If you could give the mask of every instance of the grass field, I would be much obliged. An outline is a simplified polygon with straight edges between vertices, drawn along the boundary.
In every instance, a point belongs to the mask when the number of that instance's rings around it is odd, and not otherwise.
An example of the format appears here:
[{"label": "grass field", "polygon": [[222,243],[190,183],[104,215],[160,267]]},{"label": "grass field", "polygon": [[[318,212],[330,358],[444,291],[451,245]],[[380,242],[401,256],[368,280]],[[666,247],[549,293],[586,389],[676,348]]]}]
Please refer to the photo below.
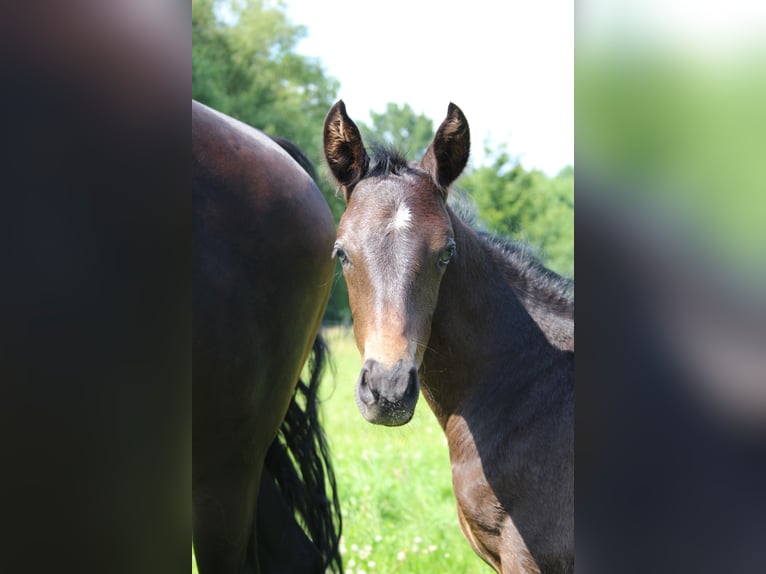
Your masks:
[{"label": "grass field", "polygon": [[323,384],[322,414],[337,480],[344,522],[341,549],[346,574],[491,574],[493,570],[474,554],[462,535],[457,521],[446,441],[428,406],[420,398],[413,420],[405,426],[392,428],[373,425],[363,419],[354,401],[354,385],[362,363],[349,328],[333,327],[323,331],[331,352],[334,369],[328,369]]}]

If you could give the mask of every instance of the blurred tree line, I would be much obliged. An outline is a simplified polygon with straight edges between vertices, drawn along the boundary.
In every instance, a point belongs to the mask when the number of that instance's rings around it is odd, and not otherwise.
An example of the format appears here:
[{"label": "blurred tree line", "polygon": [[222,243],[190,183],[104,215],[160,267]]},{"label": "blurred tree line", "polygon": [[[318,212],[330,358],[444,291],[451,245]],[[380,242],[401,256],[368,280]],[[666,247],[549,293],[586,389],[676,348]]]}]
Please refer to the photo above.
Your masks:
[{"label": "blurred tree line", "polygon": [[[337,223],[345,206],[326,174],[322,157],[322,128],[325,115],[337,98],[340,82],[325,72],[319,59],[296,53],[296,46],[306,33],[305,27],[289,21],[282,2],[265,0],[192,0],[192,97],[197,100],[268,133],[289,138],[301,147],[317,167],[320,187]],[[456,185],[468,193],[476,204],[480,226],[509,237],[525,241],[534,247],[545,264],[560,273],[573,277],[573,168],[567,167],[553,178],[537,170],[527,171],[503,149],[486,150],[492,164],[468,168]],[[357,121],[366,142],[385,142],[402,150],[412,159],[420,159],[434,135],[434,121],[408,106],[390,103],[382,113],[370,112],[370,123]],[[334,287],[325,320],[350,322],[345,283],[338,268]]]}]

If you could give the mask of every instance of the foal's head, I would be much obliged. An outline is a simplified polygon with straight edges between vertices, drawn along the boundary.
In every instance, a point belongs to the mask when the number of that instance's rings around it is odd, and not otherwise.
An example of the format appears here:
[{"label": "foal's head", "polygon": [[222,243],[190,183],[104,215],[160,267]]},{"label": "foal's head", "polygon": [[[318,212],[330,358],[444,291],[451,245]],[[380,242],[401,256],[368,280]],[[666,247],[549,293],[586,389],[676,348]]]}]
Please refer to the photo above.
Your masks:
[{"label": "foal's head", "polygon": [[468,159],[470,141],[468,124],[461,110],[453,103],[420,164],[408,164],[399,154],[381,151],[368,155],[357,127],[347,114],[343,102],[339,101],[330,109],[324,125],[324,151],[329,168],[343,191],[347,206],[339,225],[334,254],[341,262],[348,289],[356,341],[364,362],[356,387],[357,404],[363,416],[370,422],[393,426],[407,423],[413,415],[419,392],[418,372],[429,337],[441,279],[456,251],[453,229],[445,205],[448,187],[462,171]]}]

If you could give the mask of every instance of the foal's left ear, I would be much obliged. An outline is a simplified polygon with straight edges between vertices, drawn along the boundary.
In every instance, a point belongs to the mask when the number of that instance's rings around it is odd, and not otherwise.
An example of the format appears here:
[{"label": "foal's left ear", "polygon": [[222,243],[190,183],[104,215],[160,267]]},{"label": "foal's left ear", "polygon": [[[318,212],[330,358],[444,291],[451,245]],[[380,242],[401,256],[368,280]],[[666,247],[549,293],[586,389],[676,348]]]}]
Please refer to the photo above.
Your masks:
[{"label": "foal's left ear", "polygon": [[430,173],[434,181],[446,197],[449,185],[457,178],[465,167],[469,156],[470,148],[470,132],[468,122],[460,108],[451,102],[448,108],[447,116],[438,129],[433,140],[420,163],[421,167]]}]

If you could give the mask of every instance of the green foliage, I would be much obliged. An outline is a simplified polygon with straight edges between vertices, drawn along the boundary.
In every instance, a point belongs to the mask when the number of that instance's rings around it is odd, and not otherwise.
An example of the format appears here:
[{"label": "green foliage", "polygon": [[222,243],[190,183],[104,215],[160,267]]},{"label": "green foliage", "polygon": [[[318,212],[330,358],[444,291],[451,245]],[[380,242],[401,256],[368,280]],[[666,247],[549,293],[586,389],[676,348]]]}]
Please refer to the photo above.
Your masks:
[{"label": "green foliage", "polygon": [[512,160],[505,149],[501,148],[494,156],[492,164],[472,169],[460,178],[459,185],[471,195],[476,204],[480,220],[488,230],[510,238],[521,240],[537,249],[542,262],[553,270],[570,277],[574,276],[574,172],[571,166],[564,168],[553,179],[539,170],[526,171],[519,162]]},{"label": "green foliage", "polygon": [[402,151],[409,158],[419,160],[424,154],[434,135],[433,121],[423,114],[416,114],[409,104],[398,105],[394,103],[388,103],[385,111],[381,113],[369,112],[373,122],[369,125],[362,122],[358,124],[364,140],[369,143],[374,142],[384,143]]}]

